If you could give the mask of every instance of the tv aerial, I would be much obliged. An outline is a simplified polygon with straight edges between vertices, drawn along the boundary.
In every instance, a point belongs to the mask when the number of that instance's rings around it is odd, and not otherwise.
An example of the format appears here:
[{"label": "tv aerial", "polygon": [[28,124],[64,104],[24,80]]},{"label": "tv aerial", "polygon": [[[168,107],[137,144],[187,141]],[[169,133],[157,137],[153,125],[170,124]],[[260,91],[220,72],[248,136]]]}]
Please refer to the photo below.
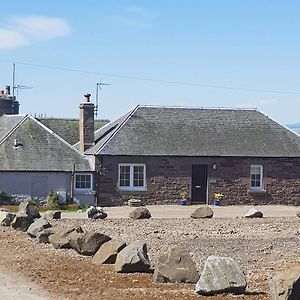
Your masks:
[{"label": "tv aerial", "polygon": [[94,113],[95,111],[95,116],[96,118],[98,114],[99,98],[99,93],[102,89],[102,86],[109,86],[112,84],[108,83],[103,83],[100,79],[100,81],[96,83],[96,103]]}]

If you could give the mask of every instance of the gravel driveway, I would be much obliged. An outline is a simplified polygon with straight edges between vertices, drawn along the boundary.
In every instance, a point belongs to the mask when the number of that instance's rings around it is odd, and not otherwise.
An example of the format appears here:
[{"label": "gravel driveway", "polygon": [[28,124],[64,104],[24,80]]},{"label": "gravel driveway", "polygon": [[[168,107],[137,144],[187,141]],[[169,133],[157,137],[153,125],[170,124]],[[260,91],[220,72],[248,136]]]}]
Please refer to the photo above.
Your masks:
[{"label": "gravel driveway", "polygon": [[[151,212],[153,218],[189,218],[191,213],[197,208],[202,206],[200,205],[185,206],[173,205],[148,205],[147,207]],[[243,217],[247,211],[254,207],[253,206],[211,206],[214,212],[214,218],[230,218]],[[300,208],[293,206],[271,206],[255,206],[259,210],[263,212],[265,217],[286,217],[295,216],[297,212]],[[129,212],[134,209],[134,207],[122,206],[120,207],[104,207],[104,211],[108,214],[108,218],[128,218]],[[64,218],[73,218],[78,219],[87,218],[85,213],[73,213],[63,213],[62,216]]]}]

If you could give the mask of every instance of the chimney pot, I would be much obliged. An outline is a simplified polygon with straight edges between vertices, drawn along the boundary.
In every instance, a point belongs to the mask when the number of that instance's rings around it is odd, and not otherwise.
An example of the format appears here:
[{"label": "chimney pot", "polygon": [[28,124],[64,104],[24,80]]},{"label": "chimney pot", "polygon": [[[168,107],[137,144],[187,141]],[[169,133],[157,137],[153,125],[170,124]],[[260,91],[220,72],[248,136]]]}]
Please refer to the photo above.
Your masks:
[{"label": "chimney pot", "polygon": [[84,93],[84,98],[83,102],[90,102],[90,98],[91,94],[87,94],[89,93],[85,94]]}]

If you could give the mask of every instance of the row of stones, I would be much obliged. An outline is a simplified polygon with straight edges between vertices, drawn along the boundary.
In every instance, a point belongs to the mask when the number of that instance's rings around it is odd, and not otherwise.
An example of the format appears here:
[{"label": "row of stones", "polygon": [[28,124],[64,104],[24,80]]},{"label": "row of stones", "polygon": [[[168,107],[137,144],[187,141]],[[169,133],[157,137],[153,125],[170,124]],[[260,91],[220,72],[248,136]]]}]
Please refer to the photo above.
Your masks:
[{"label": "row of stones", "polygon": [[[136,240],[128,245],[122,241],[114,240],[107,236],[96,231],[85,231],[80,227],[65,228],[58,226],[54,227],[47,221],[51,218],[57,218],[61,216],[56,213],[49,213],[45,216],[49,219],[41,218],[36,208],[28,204],[23,204],[20,208],[21,212],[13,217],[13,214],[6,212],[1,212],[1,224],[7,226],[12,225],[16,230],[27,231],[28,235],[36,239],[41,243],[51,243],[56,249],[67,248],[72,248],[80,254],[84,255],[93,256],[91,262],[95,264],[104,264],[108,263],[115,264],[114,268],[116,272],[124,273],[141,272],[148,272],[151,266],[147,250],[147,244]],[[196,266],[187,250],[181,247],[177,247],[170,250],[159,258],[154,270],[153,281],[159,283],[197,283],[195,291],[199,294],[204,295],[212,295],[220,293],[227,293],[240,294],[245,293],[247,284],[245,276],[239,265],[232,259],[228,257],[223,257],[209,256],[199,279],[199,277]],[[300,272],[299,268],[295,270],[289,270],[289,273],[283,273],[273,279],[270,285],[273,299],[299,299]],[[148,209],[142,207],[135,210],[136,211],[144,212]],[[2,218],[4,214],[7,218]],[[294,296],[297,298],[288,298]]]}]

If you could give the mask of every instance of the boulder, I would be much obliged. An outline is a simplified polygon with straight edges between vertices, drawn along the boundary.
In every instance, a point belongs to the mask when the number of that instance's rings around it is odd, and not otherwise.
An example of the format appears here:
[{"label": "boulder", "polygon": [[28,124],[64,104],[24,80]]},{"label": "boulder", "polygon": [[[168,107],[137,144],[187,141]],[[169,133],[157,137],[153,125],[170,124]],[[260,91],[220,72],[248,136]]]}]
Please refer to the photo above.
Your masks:
[{"label": "boulder", "polygon": [[107,215],[103,210],[101,207],[97,207],[91,206],[87,209],[87,214],[88,218],[93,219],[104,219],[108,216]]},{"label": "boulder", "polygon": [[47,228],[52,227],[52,226],[48,221],[43,218],[38,218],[31,224],[27,230],[28,235],[31,237],[35,238],[38,232],[42,231]]},{"label": "boulder", "polygon": [[107,217],[107,213],[103,212],[99,212],[95,214],[94,213],[93,217],[90,218],[92,219],[105,219]]},{"label": "boulder", "polygon": [[145,207],[139,207],[135,209],[129,213],[129,217],[135,219],[147,219],[151,218],[151,214],[149,210]]},{"label": "boulder", "polygon": [[38,243],[49,243],[49,236],[57,232],[57,228],[55,227],[50,227],[48,228],[38,232],[36,235],[36,239]]},{"label": "boulder", "polygon": [[127,246],[122,250],[118,253],[115,264],[115,271],[121,273],[145,272],[149,271],[150,263],[147,252],[147,244],[139,241],[135,241]]},{"label": "boulder", "polygon": [[199,280],[196,285],[196,293],[203,295],[212,295],[224,293],[241,294],[245,293],[246,285],[246,281],[245,276],[240,267],[232,258],[226,257],[209,256],[205,264],[204,268],[202,272]]},{"label": "boulder", "polygon": [[45,211],[44,218],[49,221],[54,220],[61,219],[61,211],[47,211],[46,213]]},{"label": "boulder", "polygon": [[299,210],[296,214],[297,217],[300,217],[300,212]]},{"label": "boulder", "polygon": [[295,300],[300,299],[300,266],[295,267],[282,272],[276,274],[271,280],[269,284],[270,288],[270,293],[272,297],[273,300]]},{"label": "boulder", "polygon": [[254,208],[250,209],[244,216],[246,218],[261,218],[263,217],[263,213],[260,211]]},{"label": "boulder", "polygon": [[81,227],[80,226],[78,227],[62,228],[58,228],[54,234],[49,235],[48,239],[51,244],[52,244],[54,248],[58,249],[67,248],[72,248],[70,244],[70,234],[73,232],[82,233],[83,231]]},{"label": "boulder", "polygon": [[79,254],[90,256],[94,255],[99,249],[101,245],[110,240],[111,238],[106,235],[103,234],[95,231],[91,231],[82,233],[79,233],[75,231],[75,232],[70,233],[69,238],[70,236],[70,244],[71,248],[75,249]]},{"label": "boulder", "polygon": [[190,216],[190,217],[195,219],[208,218],[212,218],[214,213],[212,209],[208,206],[202,206],[204,207],[197,208]]},{"label": "boulder", "polygon": [[3,226],[10,226],[16,215],[16,214],[4,211],[0,211],[0,225]]},{"label": "boulder", "polygon": [[157,283],[169,283],[167,282],[176,283],[195,283],[198,281],[199,277],[196,267],[196,265],[192,259],[188,251],[184,248],[180,247],[172,248],[168,253],[163,255],[159,258],[154,270],[153,281]]},{"label": "boulder", "polygon": [[29,217],[33,219],[38,218],[42,217],[41,216],[39,212],[38,207],[32,204],[28,201],[23,201],[25,202],[21,202],[19,206],[19,213],[26,213]]},{"label": "boulder", "polygon": [[103,264],[114,264],[116,260],[117,255],[120,251],[126,247],[126,243],[123,242],[118,240],[112,239],[112,240],[105,242],[99,249],[95,254],[92,259],[91,262],[98,265]]},{"label": "boulder", "polygon": [[24,212],[22,213],[17,213],[11,225],[16,230],[25,232],[34,221],[35,220],[30,217]]}]

